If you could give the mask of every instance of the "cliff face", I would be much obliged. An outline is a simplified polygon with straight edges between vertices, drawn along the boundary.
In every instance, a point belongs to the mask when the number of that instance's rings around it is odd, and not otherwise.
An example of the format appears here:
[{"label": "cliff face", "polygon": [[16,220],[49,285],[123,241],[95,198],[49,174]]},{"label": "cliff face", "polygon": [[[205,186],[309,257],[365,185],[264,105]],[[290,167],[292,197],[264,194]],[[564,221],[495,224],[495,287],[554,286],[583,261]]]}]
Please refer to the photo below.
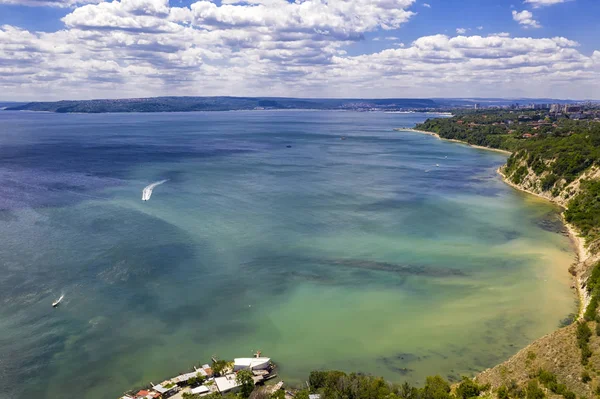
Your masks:
[{"label": "cliff face", "polygon": [[[580,192],[580,188],[582,180],[600,179],[600,167],[594,165],[584,172],[571,182],[567,182],[564,178],[556,180],[553,186],[544,185],[544,181],[551,181],[551,173],[547,171],[537,174],[532,167],[528,166],[526,160],[520,160],[517,164],[510,167],[506,164],[500,168],[500,172],[510,184],[515,186],[520,189],[534,194],[556,203],[564,208],[568,208],[568,202]],[[523,170],[527,170],[523,175],[518,172]]]},{"label": "cliff face", "polygon": [[[540,369],[550,372],[557,376],[557,380],[565,385],[580,397],[585,398],[592,398],[592,384],[583,383],[581,376],[587,370],[580,362],[580,351],[577,345],[576,334],[576,326],[573,324],[539,339],[520,351],[508,360],[490,369],[483,371],[475,378],[478,383],[489,384],[496,389],[501,386],[510,387],[513,383],[521,387],[525,386]],[[593,337],[592,345],[597,346],[600,337]],[[592,361],[599,361],[595,356]]]}]

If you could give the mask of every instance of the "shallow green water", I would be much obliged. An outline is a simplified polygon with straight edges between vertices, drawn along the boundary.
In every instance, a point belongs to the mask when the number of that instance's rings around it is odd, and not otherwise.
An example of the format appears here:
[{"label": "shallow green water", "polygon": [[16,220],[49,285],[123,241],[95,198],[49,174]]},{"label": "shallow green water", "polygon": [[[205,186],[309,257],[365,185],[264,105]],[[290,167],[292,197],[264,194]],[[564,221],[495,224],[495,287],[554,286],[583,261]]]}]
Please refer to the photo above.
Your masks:
[{"label": "shallow green water", "polygon": [[[0,279],[0,378],[6,382],[0,390],[7,397],[113,397],[131,387],[166,378],[217,355],[222,358],[246,356],[259,349],[278,363],[283,380],[299,384],[313,368],[334,368],[382,375],[390,380],[419,382],[432,373],[454,378],[493,366],[536,338],[553,330],[575,307],[567,270],[574,257],[568,239],[562,234],[556,208],[505,186],[494,171],[506,158],[502,155],[437,140],[429,136],[391,130],[425,119],[425,115],[290,111],[143,115],[68,115],[4,113],[0,135],[1,210],[0,225],[0,261],[5,271]],[[155,189],[150,202],[141,202],[141,191],[147,184],[169,178]],[[59,309],[53,311],[49,304],[62,292],[67,296]]]}]

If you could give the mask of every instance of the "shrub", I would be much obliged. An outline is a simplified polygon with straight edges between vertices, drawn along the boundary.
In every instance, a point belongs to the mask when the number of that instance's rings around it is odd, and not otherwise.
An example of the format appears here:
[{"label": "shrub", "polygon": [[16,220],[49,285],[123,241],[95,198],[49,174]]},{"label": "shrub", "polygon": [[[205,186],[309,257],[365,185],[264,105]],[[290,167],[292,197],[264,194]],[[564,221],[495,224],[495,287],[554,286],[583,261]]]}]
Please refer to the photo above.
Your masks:
[{"label": "shrub", "polygon": [[587,180],[581,183],[581,191],[571,199],[568,204],[568,208],[565,212],[565,219],[577,227],[585,238],[588,243],[596,238],[600,235],[600,181],[596,180],[592,181]]},{"label": "shrub", "polygon": [[237,372],[236,379],[236,383],[241,386],[240,391],[240,396],[243,398],[248,398],[252,392],[254,388],[255,384],[254,383],[252,371],[248,369],[244,369]]},{"label": "shrub", "polygon": [[528,170],[526,166],[520,166],[515,172],[512,177],[512,182],[516,184],[521,184],[524,178],[527,174]]},{"label": "shrub", "polygon": [[505,386],[502,386],[498,389],[497,394],[497,398],[500,399],[509,399],[509,394],[508,390]]},{"label": "shrub", "polygon": [[450,399],[451,397],[450,393],[451,389],[449,383],[439,376],[432,377],[427,377],[425,386],[422,390],[421,397],[423,399]]},{"label": "shrub", "polygon": [[539,369],[537,375],[538,378],[542,384],[547,385],[550,383],[557,383],[557,380],[556,375],[548,371],[542,370],[544,369]]},{"label": "shrub", "polygon": [[463,376],[461,382],[458,387],[456,391],[458,398],[468,399],[479,396],[481,392],[489,388],[489,386],[482,385],[482,386],[478,385],[475,381],[467,377]]},{"label": "shrub", "polygon": [[216,360],[218,361],[214,361],[211,368],[213,372],[216,376],[220,376],[223,371],[227,368],[228,364],[228,362],[224,360]]},{"label": "shrub", "polygon": [[546,397],[543,391],[535,380],[530,380],[527,386],[526,393],[526,398],[529,399],[543,399]]},{"label": "shrub", "polygon": [[551,173],[544,177],[541,181],[541,187],[543,191],[547,191],[554,187],[555,184],[558,180],[558,176],[555,176],[557,175]]},{"label": "shrub", "polygon": [[589,373],[586,371],[585,370],[582,374],[581,379],[583,383],[589,383],[587,382],[591,381],[591,377]]},{"label": "shrub", "polygon": [[589,361],[589,359],[592,355],[592,353],[588,346],[587,345],[581,349],[581,361],[582,365],[587,365]]},{"label": "shrub", "polygon": [[576,334],[577,341],[578,345],[581,350],[581,363],[585,366],[588,362],[590,356],[591,358],[592,353],[588,345],[589,340],[592,334],[587,322],[583,321],[578,323]]}]

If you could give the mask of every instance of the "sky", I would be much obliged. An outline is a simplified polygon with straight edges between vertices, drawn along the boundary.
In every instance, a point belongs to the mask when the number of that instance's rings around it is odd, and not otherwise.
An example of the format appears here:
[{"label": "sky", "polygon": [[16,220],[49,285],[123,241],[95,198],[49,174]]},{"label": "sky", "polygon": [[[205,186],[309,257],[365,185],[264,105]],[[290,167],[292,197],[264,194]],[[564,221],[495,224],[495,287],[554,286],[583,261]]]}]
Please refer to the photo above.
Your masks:
[{"label": "sky", "polygon": [[537,97],[564,99],[600,99],[600,0],[213,0],[0,0],[0,100],[9,101],[144,97],[170,95],[193,95],[396,98],[476,97]]}]

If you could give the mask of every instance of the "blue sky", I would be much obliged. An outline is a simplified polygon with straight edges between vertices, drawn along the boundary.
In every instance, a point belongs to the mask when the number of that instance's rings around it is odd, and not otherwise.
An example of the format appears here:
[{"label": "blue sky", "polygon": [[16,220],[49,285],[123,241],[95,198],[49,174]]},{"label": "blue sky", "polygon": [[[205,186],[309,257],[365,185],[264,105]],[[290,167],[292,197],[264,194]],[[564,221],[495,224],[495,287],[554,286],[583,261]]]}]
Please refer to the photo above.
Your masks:
[{"label": "blue sky", "polygon": [[281,0],[220,1],[196,0],[119,0],[104,3],[100,0],[0,0],[0,86],[6,94],[2,100],[145,96],[150,95],[250,95],[395,97],[474,96],[593,98],[599,91],[600,61],[600,0],[429,0],[425,2],[412,0],[304,0],[292,3]]}]

